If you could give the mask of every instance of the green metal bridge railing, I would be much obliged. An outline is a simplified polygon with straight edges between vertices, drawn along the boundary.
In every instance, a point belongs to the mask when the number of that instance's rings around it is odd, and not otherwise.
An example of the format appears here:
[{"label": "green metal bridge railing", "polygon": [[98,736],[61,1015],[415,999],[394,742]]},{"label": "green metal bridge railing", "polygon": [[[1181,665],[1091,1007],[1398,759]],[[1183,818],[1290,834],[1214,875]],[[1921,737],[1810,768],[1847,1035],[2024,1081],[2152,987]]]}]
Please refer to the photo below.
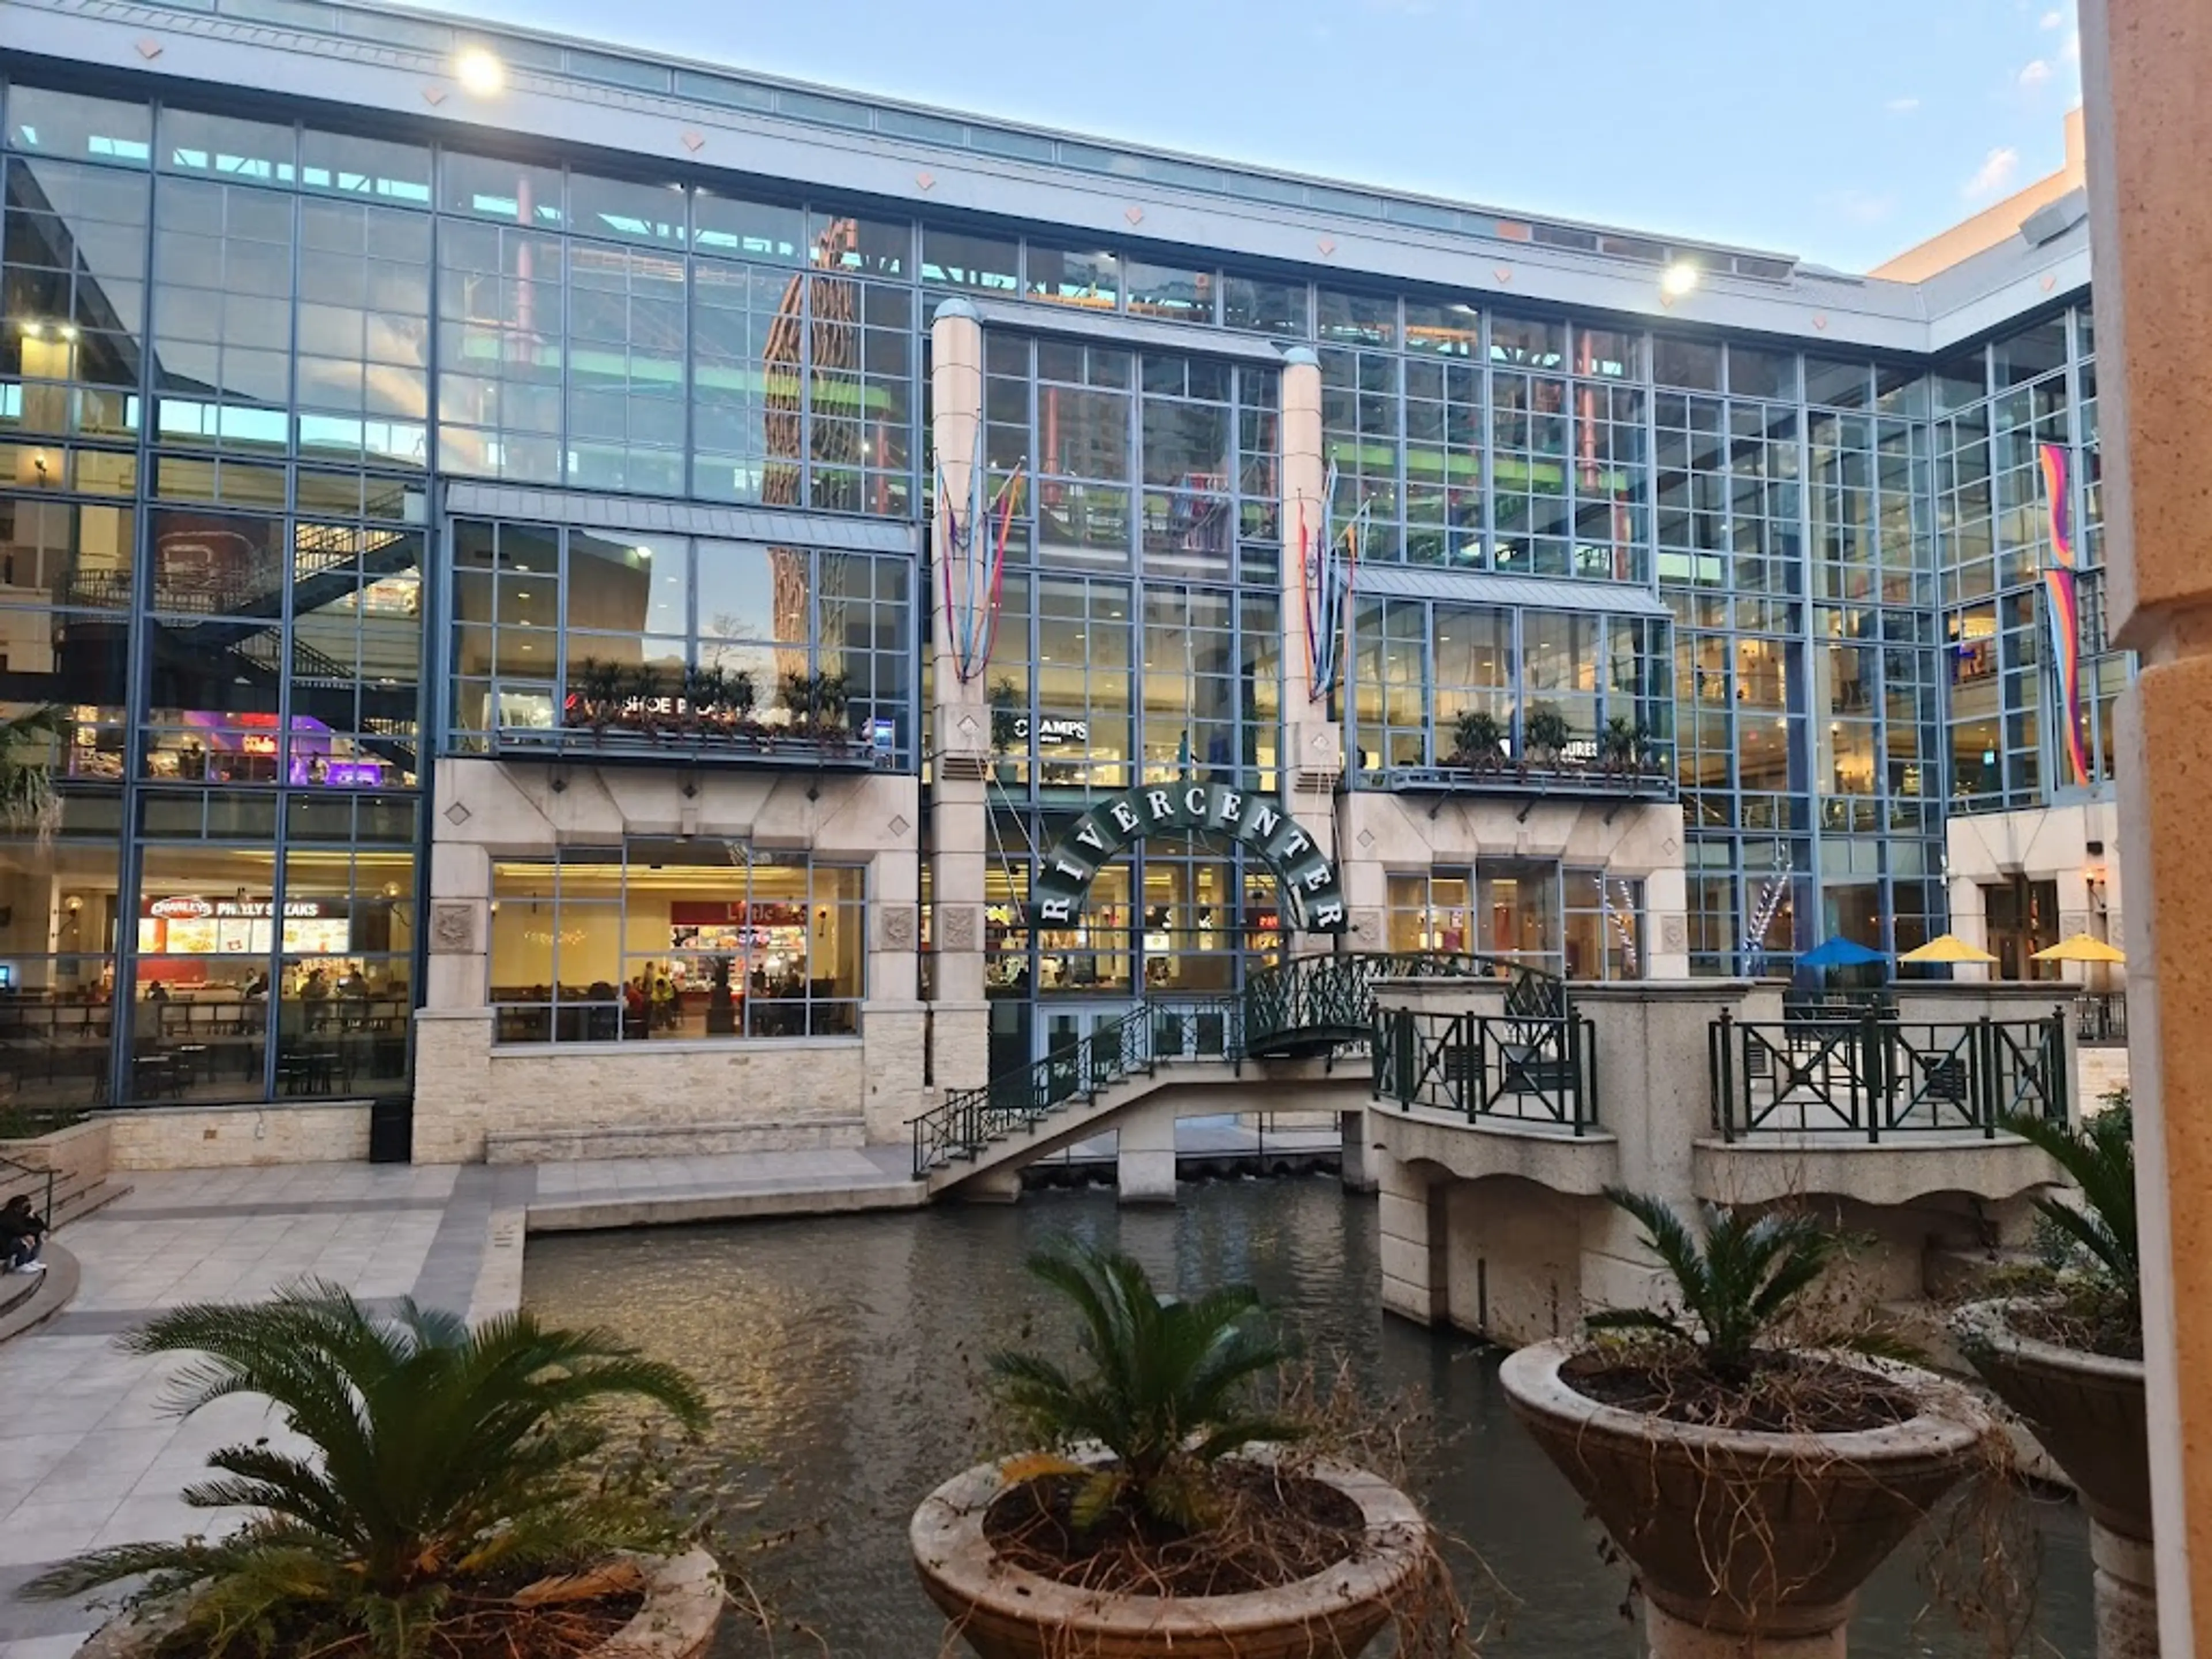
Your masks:
[{"label": "green metal bridge railing", "polygon": [[1329,1054],[1366,1048],[1375,1030],[1375,985],[1389,978],[1504,978],[1508,1013],[1525,1018],[1562,1018],[1566,1013],[1565,987],[1558,977],[1504,958],[1463,953],[1352,952],[1297,957],[1252,973],[1243,993],[1208,996],[1162,995],[1044,1058],[971,1088],[953,1091],[941,1104],[910,1121],[915,1176],[975,1158],[994,1142],[1017,1134],[1132,1076],[1152,1075],[1160,1063],[1191,1060],[1223,1060],[1240,1068],[1244,1060]]}]

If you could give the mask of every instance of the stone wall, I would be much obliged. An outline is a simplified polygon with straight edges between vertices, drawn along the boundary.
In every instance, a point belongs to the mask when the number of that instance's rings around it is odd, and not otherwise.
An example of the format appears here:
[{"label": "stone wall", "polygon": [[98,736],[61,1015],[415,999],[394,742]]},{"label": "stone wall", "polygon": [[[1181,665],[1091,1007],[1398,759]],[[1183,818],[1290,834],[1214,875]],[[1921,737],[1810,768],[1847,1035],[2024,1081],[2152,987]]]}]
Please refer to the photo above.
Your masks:
[{"label": "stone wall", "polygon": [[[923,1109],[927,1008],[917,1000],[919,803],[916,781],[909,776],[519,765],[452,758],[438,763],[429,969],[417,1029],[413,1158],[424,1163],[823,1148],[903,1139],[906,1120]],[[636,835],[725,840],[867,866],[866,994],[860,1036],[746,1041],[726,1038],[496,1048],[488,998],[493,862],[502,857],[545,857],[563,846],[608,847]]]},{"label": "stone wall", "polygon": [[199,1169],[366,1160],[369,1146],[369,1106],[362,1103],[324,1105],[272,1104],[260,1107],[146,1109],[106,1113],[102,1119],[109,1127],[112,1169],[116,1170]]},{"label": "stone wall", "polygon": [[920,1091],[923,1020],[919,1008],[870,1008],[863,1015],[864,1036],[746,1042],[665,1042],[494,1049],[489,1011],[425,1011],[419,1018],[413,1157],[417,1163],[538,1161],[566,1158],[685,1155],[844,1147],[900,1139]]}]

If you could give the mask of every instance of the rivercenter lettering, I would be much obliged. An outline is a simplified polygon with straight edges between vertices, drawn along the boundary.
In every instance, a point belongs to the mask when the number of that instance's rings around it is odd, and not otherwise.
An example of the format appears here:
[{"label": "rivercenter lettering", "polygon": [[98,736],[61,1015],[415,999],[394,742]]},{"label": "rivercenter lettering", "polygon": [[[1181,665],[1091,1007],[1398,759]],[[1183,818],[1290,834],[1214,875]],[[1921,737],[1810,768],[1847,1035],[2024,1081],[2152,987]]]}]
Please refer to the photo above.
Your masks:
[{"label": "rivercenter lettering", "polygon": [[1091,809],[1046,851],[1034,886],[1030,908],[1033,926],[1070,926],[1079,915],[1096,872],[1132,842],[1155,833],[1202,832],[1230,839],[1255,852],[1275,875],[1287,923],[1308,932],[1342,933],[1346,926],[1343,894],[1334,866],[1278,800],[1222,784],[1180,782],[1170,786],[1139,785]]}]

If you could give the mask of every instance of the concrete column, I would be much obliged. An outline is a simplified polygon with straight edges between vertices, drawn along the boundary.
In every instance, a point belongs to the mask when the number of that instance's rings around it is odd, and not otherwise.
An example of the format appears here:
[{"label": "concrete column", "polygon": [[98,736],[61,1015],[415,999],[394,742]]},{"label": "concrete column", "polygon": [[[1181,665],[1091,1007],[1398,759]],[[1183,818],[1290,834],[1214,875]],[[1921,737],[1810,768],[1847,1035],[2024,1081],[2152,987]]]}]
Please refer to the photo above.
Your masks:
[{"label": "concrete column", "polygon": [[933,762],[932,823],[933,939],[935,1010],[932,1024],[933,1075],[939,1087],[954,1089],[981,1085],[988,1077],[988,1013],[983,989],[983,908],[987,838],[986,779],[992,761],[986,672],[963,682],[952,653],[951,613],[967,600],[967,573],[956,565],[949,596],[944,575],[943,529],[947,505],[965,518],[969,514],[977,434],[983,416],[982,335],[980,318],[970,304],[956,297],[938,307],[932,325],[932,436],[944,494],[938,504],[929,593],[933,617],[930,737]]},{"label": "concrete column", "polygon": [[1647,1602],[1644,1608],[1645,1634],[1650,1659],[1744,1659],[1753,1654],[1759,1659],[1846,1659],[1846,1626],[1840,1626],[1828,1632],[1792,1638],[1763,1635],[1756,1638],[1705,1629],[1677,1619]]},{"label": "concrete column", "polygon": [[2090,1528],[2094,1580],[2097,1659],[2158,1659],[2160,1647],[2155,1565],[2151,1544],[2129,1538],[2092,1519]]},{"label": "concrete column", "polygon": [[1346,1191],[1372,1193],[1378,1190],[1367,1110],[1364,1109],[1339,1112],[1340,1182]]},{"label": "concrete column", "polygon": [[2081,13],[2109,576],[2106,602],[2115,643],[2141,653],[2141,679],[2120,703],[2118,760],[2122,865],[2129,872],[2130,1062],[2136,1112],[2147,1394],[2160,1648],[2170,1659],[2212,1654],[2212,818],[2203,805],[2212,762],[2212,429],[2205,416],[2206,340],[2212,339],[2212,215],[2204,210],[2203,184],[2212,167],[2212,10],[2200,0],[2084,0]]},{"label": "concrete column", "polygon": [[1384,1309],[1428,1326],[1443,1324],[1449,1319],[1447,1178],[1383,1154],[1376,1153],[1375,1165],[1380,1198],[1382,1300]]},{"label": "concrete column", "polygon": [[[1306,347],[1287,350],[1281,376],[1282,639],[1284,714],[1283,796],[1295,815],[1333,860],[1338,854],[1334,809],[1336,788],[1344,767],[1340,726],[1329,717],[1327,698],[1315,699],[1308,653],[1304,562],[1307,549],[1325,540],[1329,532],[1322,442],[1321,380],[1317,356]],[[1328,948],[1326,936],[1299,936],[1301,951]]]},{"label": "concrete column", "polygon": [[1116,1185],[1120,1204],[1174,1204],[1176,1200],[1176,1109],[1170,1102],[1139,1106],[1117,1118]]}]

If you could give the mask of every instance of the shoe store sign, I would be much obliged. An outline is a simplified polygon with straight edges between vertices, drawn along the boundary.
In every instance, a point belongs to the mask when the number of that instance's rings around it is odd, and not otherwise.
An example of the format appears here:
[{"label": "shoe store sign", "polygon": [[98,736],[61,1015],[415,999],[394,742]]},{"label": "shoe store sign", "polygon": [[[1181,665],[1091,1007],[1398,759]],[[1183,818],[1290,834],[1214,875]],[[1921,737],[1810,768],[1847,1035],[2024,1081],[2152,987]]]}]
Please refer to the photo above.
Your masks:
[{"label": "shoe store sign", "polygon": [[1045,851],[1030,892],[1030,919],[1034,927],[1066,927],[1077,921],[1096,872],[1133,842],[1156,834],[1195,833],[1234,842],[1256,854],[1276,877],[1283,909],[1291,926],[1312,933],[1342,933],[1347,927],[1341,884],[1333,863],[1277,799],[1224,785],[1186,781],[1136,786],[1091,808]]}]

